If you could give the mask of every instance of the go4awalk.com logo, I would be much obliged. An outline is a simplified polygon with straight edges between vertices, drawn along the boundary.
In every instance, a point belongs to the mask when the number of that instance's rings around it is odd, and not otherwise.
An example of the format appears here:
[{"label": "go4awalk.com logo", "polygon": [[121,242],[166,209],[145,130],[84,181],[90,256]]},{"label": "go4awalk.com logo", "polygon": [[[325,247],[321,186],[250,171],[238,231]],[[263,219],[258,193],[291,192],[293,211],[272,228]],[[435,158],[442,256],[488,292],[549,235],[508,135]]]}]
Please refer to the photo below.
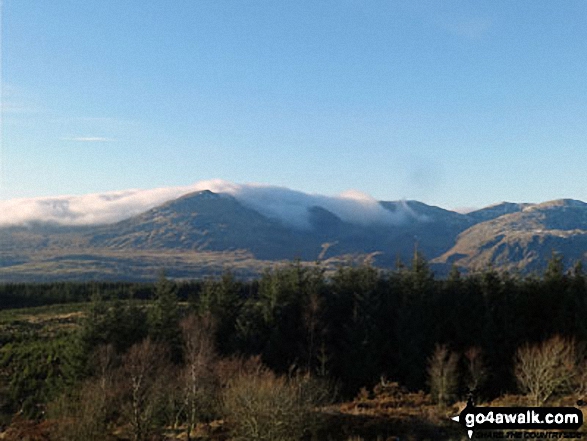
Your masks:
[{"label": "go4awalk.com logo", "polygon": [[[452,418],[463,426],[467,431],[469,438],[473,438],[475,432],[475,438],[491,438],[495,437],[502,438],[548,439],[569,438],[581,438],[583,434],[576,432],[560,432],[564,431],[571,431],[579,429],[583,423],[583,415],[580,409],[573,407],[476,407],[469,402],[459,415]],[[517,430],[517,432],[502,432],[506,430]],[[520,430],[531,430],[534,432],[520,432]],[[495,431],[486,433],[488,437],[481,434],[486,431]],[[476,434],[478,430],[483,432]]]}]

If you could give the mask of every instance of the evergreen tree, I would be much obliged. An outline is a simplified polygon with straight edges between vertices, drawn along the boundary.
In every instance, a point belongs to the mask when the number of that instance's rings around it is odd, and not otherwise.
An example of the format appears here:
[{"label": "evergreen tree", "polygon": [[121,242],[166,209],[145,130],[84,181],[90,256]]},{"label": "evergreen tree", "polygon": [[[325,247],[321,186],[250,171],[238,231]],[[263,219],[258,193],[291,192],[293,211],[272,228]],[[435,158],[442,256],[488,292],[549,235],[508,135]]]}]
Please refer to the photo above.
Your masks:
[{"label": "evergreen tree", "polygon": [[414,366],[425,367],[428,354],[432,353],[436,339],[434,325],[437,319],[434,309],[434,295],[436,287],[433,275],[421,253],[416,251],[413,258],[411,270],[400,273],[401,279],[401,298],[396,325],[396,331],[399,344],[398,353],[398,368],[401,376],[410,388],[422,388],[425,384],[425,368],[414,369]]},{"label": "evergreen tree", "polygon": [[154,342],[161,343],[168,348],[170,357],[172,361],[177,363],[181,360],[182,350],[182,344],[179,312],[176,291],[176,285],[165,277],[165,273],[161,272],[155,290],[155,300],[149,312],[148,318],[149,328],[149,335]]},{"label": "evergreen tree", "polygon": [[96,290],[92,295],[89,309],[84,319],[83,319],[81,328],[78,335],[78,341],[77,346],[78,350],[78,354],[84,375],[90,374],[91,370],[89,363],[91,355],[98,346],[108,344],[111,336],[108,318],[108,306],[101,295]]},{"label": "evergreen tree", "polygon": [[228,354],[233,351],[236,337],[236,323],[242,307],[243,302],[240,295],[241,284],[236,281],[232,273],[228,271],[222,274],[221,280],[210,279],[205,281],[199,298],[195,306],[197,311],[200,316],[212,316],[216,325],[216,346],[219,353],[224,354]]},{"label": "evergreen tree", "polygon": [[[374,383],[384,371],[378,352],[382,334],[379,327],[382,322],[378,319],[381,303],[381,292],[378,271],[368,265],[363,265],[358,267],[340,267],[333,276],[329,292],[326,298],[325,313],[328,341],[327,347],[332,355],[332,372],[335,377],[342,379],[347,393],[351,393],[360,387]],[[389,334],[384,338],[390,338]]]},{"label": "evergreen tree", "polygon": [[587,341],[587,287],[585,275],[583,269],[583,265],[581,261],[577,261],[574,266],[568,279],[567,289],[564,294],[560,309],[558,331],[567,335],[576,337],[578,341]]}]

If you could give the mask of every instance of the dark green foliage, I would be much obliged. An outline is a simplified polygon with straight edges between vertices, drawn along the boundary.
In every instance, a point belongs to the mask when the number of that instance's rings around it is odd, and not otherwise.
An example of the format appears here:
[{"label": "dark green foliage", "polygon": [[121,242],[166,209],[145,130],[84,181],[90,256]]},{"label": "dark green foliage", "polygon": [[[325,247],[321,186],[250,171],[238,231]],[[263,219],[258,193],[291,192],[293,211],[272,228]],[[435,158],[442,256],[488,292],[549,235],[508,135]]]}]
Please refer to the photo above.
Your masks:
[{"label": "dark green foliage", "polygon": [[564,322],[566,326],[566,335],[572,336],[576,336],[579,341],[587,341],[587,308],[587,285],[582,263],[580,261],[575,264],[572,272],[569,276],[569,279],[563,302],[561,306],[560,321]]},{"label": "dark green foliage", "polygon": [[152,297],[152,285],[144,283],[100,282],[55,282],[51,283],[14,283],[0,284],[0,310],[6,309],[31,307],[64,303],[87,302],[96,292],[100,292],[105,299],[128,298],[128,292],[133,292],[135,298],[146,299]]},{"label": "dark green foliage", "polygon": [[28,340],[2,346],[0,350],[0,381],[6,394],[1,413],[14,413],[18,412],[29,418],[40,417],[44,411],[44,404],[72,385],[78,377],[79,361],[74,339],[70,336],[64,336],[44,340]]},{"label": "dark green foliage", "polygon": [[[87,364],[91,355],[96,348],[103,345],[112,345],[117,353],[123,353],[134,344],[144,339],[148,332],[146,316],[143,308],[138,305],[136,300],[131,299],[123,300],[116,299],[112,302],[106,302],[97,292],[93,297],[88,313],[83,321],[79,336],[79,349]],[[87,366],[91,373],[91,366]]]},{"label": "dark green foliage", "polygon": [[[219,355],[259,355],[268,367],[278,373],[285,373],[293,369],[327,376],[337,381],[344,395],[352,396],[362,387],[371,387],[384,376],[416,390],[427,388],[427,362],[436,345],[443,345],[460,354],[466,354],[470,348],[480,348],[486,374],[478,392],[487,399],[515,389],[512,360],[520,345],[539,343],[556,334],[587,343],[587,282],[580,262],[568,274],[562,270],[561,259],[555,255],[542,277],[499,273],[490,266],[475,274],[461,275],[455,267],[446,280],[436,280],[422,256],[416,253],[410,266],[399,266],[394,272],[382,272],[370,266],[341,267],[333,274],[325,274],[320,265],[308,266],[296,261],[281,269],[268,270],[256,281],[239,281],[227,272],[220,278],[197,282],[175,283],[162,276],[155,285],[118,285],[87,284],[94,294],[78,337],[61,335],[48,339],[38,337],[33,324],[26,327],[15,322],[10,330],[0,329],[0,406],[4,414],[24,410],[33,416],[45,401],[80,378],[95,374],[89,357],[97,347],[110,343],[119,357],[147,336],[166,348],[177,368],[184,363],[182,351],[183,344],[179,324],[182,314],[177,294],[191,302],[191,307],[201,316],[209,317],[215,324],[215,345]],[[12,293],[5,284],[3,295],[14,300],[27,291],[27,285],[18,286]],[[131,292],[142,298],[153,292],[155,296],[153,301],[128,300]],[[66,285],[46,286],[55,292],[67,292]],[[39,285],[30,285],[31,292],[39,293]],[[467,385],[461,384],[460,394],[465,394]],[[23,296],[23,304],[35,297]],[[74,293],[75,284],[67,288]]]},{"label": "dark green foliage", "polygon": [[[332,374],[337,378],[344,379],[345,389],[354,390],[365,384],[372,384],[387,369],[380,361],[386,355],[378,351],[386,340],[392,337],[391,333],[384,337],[381,326],[390,330],[383,322],[379,320],[384,292],[380,290],[378,272],[370,266],[341,267],[332,278],[331,287],[325,299],[324,318],[329,352],[332,358],[330,362]],[[393,318],[389,317],[388,324],[393,322]]]},{"label": "dark green foliage", "polygon": [[237,320],[237,328],[239,344],[247,354],[261,353],[264,361],[272,368],[280,372],[286,372],[293,364],[312,371],[317,364],[317,351],[323,332],[320,300],[324,292],[324,279],[322,269],[318,266],[314,268],[303,267],[299,262],[295,262],[287,267],[277,270],[265,272],[259,282],[258,291],[245,301]]},{"label": "dark green foliage", "polygon": [[225,272],[220,279],[209,279],[204,282],[200,295],[194,305],[196,310],[199,315],[204,316],[210,315],[214,318],[216,330],[216,346],[220,354],[228,354],[236,349],[234,346],[235,332],[235,325],[243,303],[241,293],[242,287],[240,283],[236,281],[231,272]]},{"label": "dark green foliage", "polygon": [[425,366],[428,357],[438,339],[434,332],[438,318],[436,311],[437,291],[440,287],[439,283],[435,281],[432,273],[422,255],[416,251],[413,258],[411,268],[401,272],[398,287],[399,304],[395,332],[400,343],[398,350],[398,360],[399,376],[405,378],[405,384],[411,388],[418,388],[425,383],[425,372],[421,369],[412,369],[411,366]]},{"label": "dark green foliage", "polygon": [[181,337],[180,320],[176,290],[176,285],[165,277],[164,273],[161,273],[155,288],[155,300],[148,314],[149,335],[154,342],[161,343],[167,347],[170,357],[173,362],[180,362],[182,355],[182,341]]}]

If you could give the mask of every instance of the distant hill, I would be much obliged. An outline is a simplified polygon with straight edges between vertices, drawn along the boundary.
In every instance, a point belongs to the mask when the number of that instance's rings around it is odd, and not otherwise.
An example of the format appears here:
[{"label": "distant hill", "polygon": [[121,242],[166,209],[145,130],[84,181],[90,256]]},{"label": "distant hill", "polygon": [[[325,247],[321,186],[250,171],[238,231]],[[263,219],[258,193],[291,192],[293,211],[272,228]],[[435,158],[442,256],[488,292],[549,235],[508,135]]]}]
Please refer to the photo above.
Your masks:
[{"label": "distant hill", "polygon": [[492,205],[466,214],[477,223],[486,221],[491,220],[504,215],[519,212],[533,204],[503,202],[498,204]]},{"label": "distant hill", "polygon": [[464,231],[458,236],[455,245],[433,261],[439,263],[454,264],[471,270],[481,268],[489,264],[497,268],[525,272],[543,270],[554,252],[561,254],[567,266],[586,257],[587,247],[587,204],[577,200],[564,199],[538,204],[516,204],[521,208],[485,222],[479,223]]},{"label": "distant hill", "polygon": [[[161,250],[165,249],[199,251],[231,251],[244,250],[260,258],[276,259],[282,257],[284,243],[291,244],[291,230],[283,226],[280,222],[267,218],[256,211],[245,207],[231,195],[219,194],[206,190],[184,196],[126,220],[110,225],[96,227],[85,235],[89,246],[93,247],[126,250],[140,249]],[[298,244],[300,255],[305,256],[312,245],[306,240]]]},{"label": "distant hill", "polygon": [[233,196],[204,190],[189,194],[113,224],[78,227],[66,227],[39,223],[22,227],[0,228],[0,281],[116,279],[121,280],[153,280],[161,267],[172,277],[200,277],[219,273],[230,268],[242,277],[256,275],[265,267],[298,258],[309,263],[320,259],[332,268],[341,263],[369,258],[380,267],[393,267],[398,258],[408,263],[416,248],[429,259],[435,271],[442,275],[454,264],[466,271],[474,270],[490,263],[499,269],[530,271],[544,268],[553,251],[563,254],[567,264],[584,257],[587,249],[587,203],[571,200],[553,201],[541,204],[524,204],[504,203],[463,214],[413,201],[381,201],[380,206],[394,214],[392,222],[351,222],[318,205],[307,207],[307,226],[295,226],[246,206]]},{"label": "distant hill", "polygon": [[297,228],[261,214],[253,209],[243,205],[234,197],[224,194],[216,194],[207,190],[190,194],[118,223],[94,228],[84,235],[90,247],[129,250],[133,249],[211,251],[246,251],[259,259],[268,260],[291,259],[316,260],[323,250],[323,244],[330,244],[329,255],[381,253],[380,260],[395,261],[397,256],[409,258],[417,241],[425,254],[434,255],[446,250],[452,245],[452,238],[437,233],[448,231],[450,236],[470,226],[470,220],[463,215],[413,201],[403,202],[382,202],[381,205],[389,211],[406,213],[405,218],[397,225],[375,224],[366,226],[343,221],[333,213],[322,207],[313,206],[308,209],[309,228]]}]

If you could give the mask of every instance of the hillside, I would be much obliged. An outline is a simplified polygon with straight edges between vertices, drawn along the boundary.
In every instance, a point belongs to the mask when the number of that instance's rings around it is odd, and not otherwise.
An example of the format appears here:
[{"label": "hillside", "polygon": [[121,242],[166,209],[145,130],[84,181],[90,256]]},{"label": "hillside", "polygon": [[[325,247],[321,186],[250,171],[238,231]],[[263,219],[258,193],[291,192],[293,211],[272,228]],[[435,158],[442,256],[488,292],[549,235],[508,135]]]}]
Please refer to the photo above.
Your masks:
[{"label": "hillside", "polygon": [[492,205],[467,213],[468,216],[476,223],[488,221],[504,215],[518,212],[522,211],[526,207],[530,206],[533,204],[513,203],[507,202],[503,202],[498,204]]},{"label": "hillside", "polygon": [[340,262],[357,261],[368,258],[381,267],[393,267],[398,259],[408,262],[416,248],[431,261],[434,270],[442,276],[453,263],[466,271],[478,269],[490,263],[499,269],[526,271],[541,270],[554,251],[564,254],[566,266],[583,257],[587,246],[587,203],[571,200],[560,200],[537,204],[504,203],[484,208],[465,215],[415,201],[381,201],[378,205],[391,214],[391,221],[362,218],[360,212],[354,212],[354,221],[341,217],[323,206],[313,205],[305,209],[306,223],[297,225],[260,212],[231,195],[204,190],[188,194],[116,223],[75,227],[36,223],[25,226],[0,228],[0,281],[29,281],[106,279],[111,280],[152,280],[162,267],[173,277],[201,277],[219,273],[229,268],[242,277],[252,277],[267,267],[298,258],[309,263],[324,259],[326,267],[335,268]]},{"label": "hillside", "polygon": [[562,199],[534,205],[522,206],[520,210],[500,216],[488,221],[479,223],[466,230],[459,235],[454,246],[448,251],[437,258],[433,262],[453,264],[470,269],[479,269],[491,263],[496,268],[519,271],[539,271],[544,269],[553,252],[560,253],[564,258],[565,266],[570,266],[574,262],[585,258],[587,249],[587,203],[568,199]]}]

